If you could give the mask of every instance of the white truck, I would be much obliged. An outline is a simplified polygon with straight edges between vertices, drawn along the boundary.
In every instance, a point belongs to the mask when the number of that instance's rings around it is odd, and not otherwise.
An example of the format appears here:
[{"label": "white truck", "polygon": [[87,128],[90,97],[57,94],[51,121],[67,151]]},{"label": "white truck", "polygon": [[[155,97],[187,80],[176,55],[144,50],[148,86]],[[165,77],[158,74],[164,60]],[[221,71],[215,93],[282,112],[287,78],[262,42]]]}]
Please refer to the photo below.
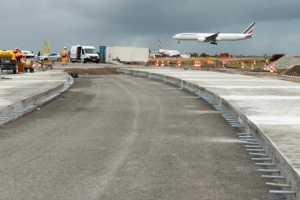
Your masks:
[{"label": "white truck", "polygon": [[72,46],[70,52],[70,60],[72,63],[77,62],[81,62],[85,63],[90,62],[94,62],[99,63],[99,55],[96,51],[95,47],[93,46],[87,46],[75,45],[77,46]]}]

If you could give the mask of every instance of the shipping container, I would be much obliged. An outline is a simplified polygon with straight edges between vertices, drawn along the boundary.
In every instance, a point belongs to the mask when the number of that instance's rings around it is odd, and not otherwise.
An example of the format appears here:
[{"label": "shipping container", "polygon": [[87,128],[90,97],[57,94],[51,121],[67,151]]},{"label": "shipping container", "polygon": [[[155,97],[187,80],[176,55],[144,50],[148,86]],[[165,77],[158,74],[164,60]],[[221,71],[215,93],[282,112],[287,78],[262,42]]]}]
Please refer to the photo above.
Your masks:
[{"label": "shipping container", "polygon": [[106,46],[100,46],[99,52],[100,54],[100,63],[105,63],[106,61]]},{"label": "shipping container", "polygon": [[[100,62],[119,62],[129,64],[143,62],[145,63],[148,62],[149,56],[149,48],[139,47],[119,46],[100,46]],[[101,61],[101,57],[102,55],[102,59]]]}]

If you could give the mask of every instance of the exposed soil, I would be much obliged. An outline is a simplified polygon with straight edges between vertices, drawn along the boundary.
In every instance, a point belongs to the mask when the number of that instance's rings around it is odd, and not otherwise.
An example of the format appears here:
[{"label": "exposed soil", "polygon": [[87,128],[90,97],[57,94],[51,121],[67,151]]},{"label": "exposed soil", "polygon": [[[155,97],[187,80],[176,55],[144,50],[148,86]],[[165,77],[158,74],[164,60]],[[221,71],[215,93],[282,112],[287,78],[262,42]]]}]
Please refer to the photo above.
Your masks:
[{"label": "exposed soil", "polygon": [[73,76],[74,74],[76,77],[76,73],[78,75],[104,75],[115,74],[119,74],[118,69],[120,68],[114,67],[109,67],[105,68],[67,68],[63,70]]},{"label": "exposed soil", "polygon": [[284,72],[285,75],[296,76],[300,76],[300,65],[296,65],[298,66],[293,66],[295,67],[291,68]]}]

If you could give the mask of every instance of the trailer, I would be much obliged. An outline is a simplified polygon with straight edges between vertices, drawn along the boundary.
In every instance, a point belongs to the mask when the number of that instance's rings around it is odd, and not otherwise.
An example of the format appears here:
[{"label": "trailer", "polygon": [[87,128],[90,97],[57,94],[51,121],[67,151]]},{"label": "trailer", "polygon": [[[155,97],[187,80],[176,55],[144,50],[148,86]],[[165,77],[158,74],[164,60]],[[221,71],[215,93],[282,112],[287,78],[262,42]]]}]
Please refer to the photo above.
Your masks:
[{"label": "trailer", "polygon": [[141,47],[118,46],[117,46],[100,46],[100,52],[99,50],[100,56],[100,62],[104,63],[105,62],[118,62],[126,64],[130,64],[147,63],[149,58],[149,48]]},{"label": "trailer", "polygon": [[46,60],[48,61],[42,60],[34,60],[34,62],[38,63],[40,67],[38,68],[42,70],[49,69],[53,69],[54,63],[54,61],[50,61]]}]

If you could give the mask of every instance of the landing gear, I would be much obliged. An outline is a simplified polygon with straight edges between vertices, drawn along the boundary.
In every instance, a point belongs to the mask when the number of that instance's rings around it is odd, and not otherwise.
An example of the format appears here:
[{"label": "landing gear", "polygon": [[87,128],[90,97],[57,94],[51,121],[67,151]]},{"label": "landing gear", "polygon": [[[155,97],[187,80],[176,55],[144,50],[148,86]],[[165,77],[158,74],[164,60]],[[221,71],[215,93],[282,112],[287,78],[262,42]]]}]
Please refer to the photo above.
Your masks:
[{"label": "landing gear", "polygon": [[217,44],[215,41],[211,41],[210,44],[218,45]]},{"label": "landing gear", "polygon": [[178,40],[178,44],[180,44],[180,40]]}]

